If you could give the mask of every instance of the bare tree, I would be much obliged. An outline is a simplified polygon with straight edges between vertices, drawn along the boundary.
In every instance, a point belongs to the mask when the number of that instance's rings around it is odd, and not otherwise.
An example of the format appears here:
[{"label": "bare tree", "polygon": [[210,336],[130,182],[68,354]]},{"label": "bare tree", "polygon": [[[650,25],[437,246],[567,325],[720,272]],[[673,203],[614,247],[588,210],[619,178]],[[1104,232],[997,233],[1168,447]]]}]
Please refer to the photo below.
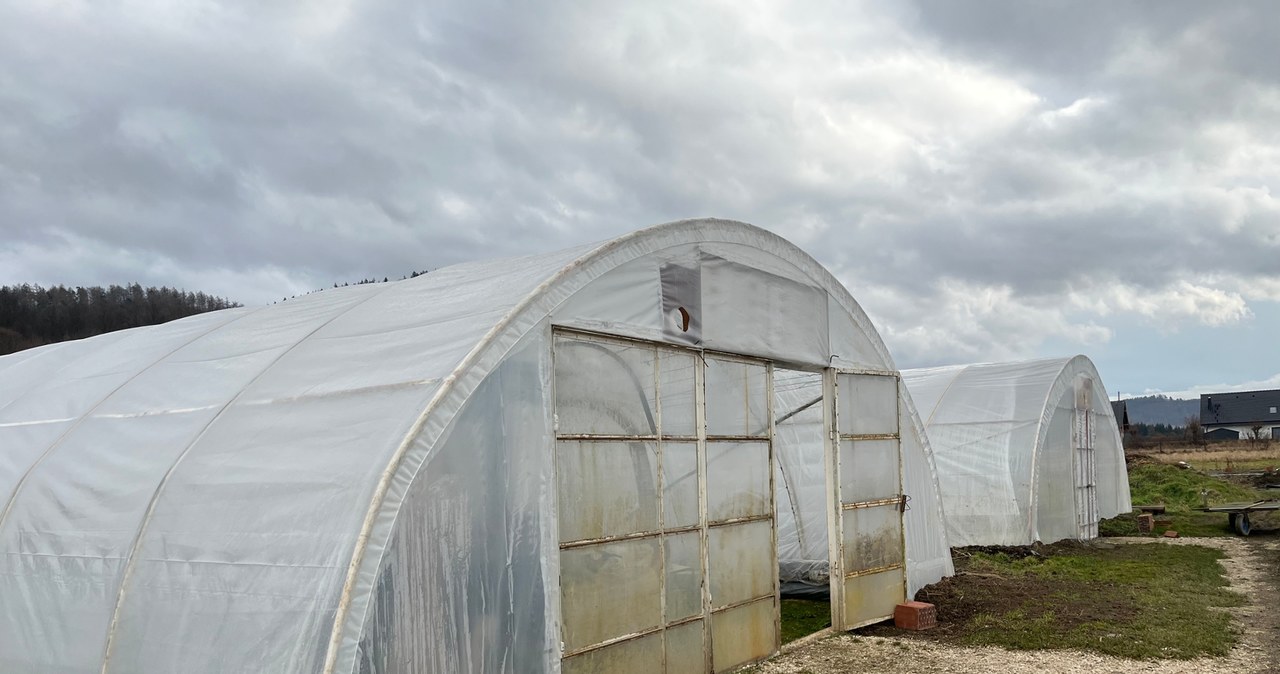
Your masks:
[{"label": "bare tree", "polygon": [[1193,415],[1186,418],[1185,423],[1187,438],[1189,442],[1195,445],[1204,446],[1206,442],[1203,428],[1198,415]]},{"label": "bare tree", "polygon": [[1264,438],[1262,434],[1263,428],[1263,424],[1256,424],[1251,426],[1247,436],[1250,446],[1255,449],[1262,449],[1267,443],[1268,438]]}]

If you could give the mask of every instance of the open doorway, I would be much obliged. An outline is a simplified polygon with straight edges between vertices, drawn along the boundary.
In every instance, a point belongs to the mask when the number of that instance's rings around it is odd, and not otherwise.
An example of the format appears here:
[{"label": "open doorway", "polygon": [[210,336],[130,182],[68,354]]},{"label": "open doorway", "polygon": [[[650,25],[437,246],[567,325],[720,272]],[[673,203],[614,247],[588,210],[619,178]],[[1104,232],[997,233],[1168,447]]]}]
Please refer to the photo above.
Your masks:
[{"label": "open doorway", "polygon": [[777,458],[775,471],[779,570],[782,640],[785,642],[831,626],[828,515],[830,509],[825,456],[824,386],[822,372],[793,370],[774,367],[775,453]]}]

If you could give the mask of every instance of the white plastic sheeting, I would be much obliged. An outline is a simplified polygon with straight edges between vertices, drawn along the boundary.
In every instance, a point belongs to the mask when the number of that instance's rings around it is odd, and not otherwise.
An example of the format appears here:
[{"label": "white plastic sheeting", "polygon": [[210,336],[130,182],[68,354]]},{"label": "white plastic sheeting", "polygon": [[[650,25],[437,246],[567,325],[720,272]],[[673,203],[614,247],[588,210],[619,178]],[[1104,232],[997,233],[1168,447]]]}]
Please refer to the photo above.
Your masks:
[{"label": "white plastic sheeting", "polygon": [[[235,309],[28,351],[0,359],[0,672],[333,672],[558,671],[561,646],[550,359],[552,325],[573,326],[644,339],[693,344],[818,369],[832,365],[892,371],[892,362],[874,329],[847,291],[812,259],[779,237],[739,222],[700,220],[660,225],[607,243],[519,259],[459,265],[405,281],[329,290],[258,309]],[[908,404],[902,406],[905,485],[913,500],[905,520],[910,592],[951,571],[930,455],[918,421]]]},{"label": "white plastic sheeting", "polygon": [[[954,545],[1019,545],[1095,536],[1097,517],[1108,518],[1132,509],[1121,440],[1102,381],[1088,357],[1076,357],[905,370],[901,374],[925,423],[936,464],[947,517],[949,540]],[[1082,464],[1081,442],[1092,443],[1093,470]],[[1091,510],[1085,485],[1092,480],[1097,509]]]}]

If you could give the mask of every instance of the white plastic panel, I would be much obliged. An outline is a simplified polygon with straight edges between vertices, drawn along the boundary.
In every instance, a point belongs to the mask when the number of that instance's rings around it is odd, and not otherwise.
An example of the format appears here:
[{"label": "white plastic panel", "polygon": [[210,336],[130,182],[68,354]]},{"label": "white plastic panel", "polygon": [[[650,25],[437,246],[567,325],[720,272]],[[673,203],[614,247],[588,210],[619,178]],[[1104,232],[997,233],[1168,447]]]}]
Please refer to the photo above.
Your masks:
[{"label": "white plastic panel", "polygon": [[712,522],[771,514],[769,444],[765,442],[712,442],[707,444],[707,518]]},{"label": "white plastic panel", "polygon": [[892,376],[860,375],[842,375],[838,378],[839,390],[838,395],[839,405],[840,433],[845,434],[870,435],[875,434],[896,434],[898,430],[898,411],[897,378]]},{"label": "white plastic panel", "polygon": [[691,437],[696,434],[695,420],[694,371],[698,364],[696,357],[690,353],[663,349],[659,353],[659,382],[661,401],[661,431],[664,436],[680,436]]},{"label": "white plastic panel", "polygon": [[657,357],[653,347],[580,339],[556,338],[556,386],[557,432],[561,434],[636,435],[657,435],[655,370]]},{"label": "white plastic panel", "polygon": [[893,497],[900,493],[899,441],[894,439],[857,440],[842,439],[840,443],[841,461],[841,491],[843,500],[848,503]]},{"label": "white plastic panel", "polygon": [[707,435],[767,437],[768,433],[768,405],[766,393],[766,368],[761,364],[726,360],[708,357],[706,361],[706,374],[705,387],[708,392],[706,416]]},{"label": "white plastic panel", "polygon": [[[380,468],[366,457],[367,448],[389,448],[405,435],[427,392],[407,387],[370,395],[300,399],[268,405],[232,405],[201,437],[174,468],[141,537],[119,611],[117,635],[111,661],[114,671],[142,671],[152,668],[181,671],[191,653],[211,654],[201,660],[207,671],[230,672],[264,668],[279,672],[307,671],[319,660],[340,587],[340,569],[347,565],[363,513],[350,505],[369,499]],[[276,644],[268,651],[243,648],[212,655],[225,638],[241,644]],[[383,413],[403,421],[399,427],[381,422]],[[191,620],[218,628],[192,631]],[[308,422],[319,417],[330,421],[323,426]]]},{"label": "white plastic panel", "polygon": [[[712,255],[705,255],[702,261],[703,344],[709,348],[728,352],[814,363],[828,359],[831,354],[827,331],[827,294],[820,289],[785,276],[799,277],[795,270],[778,269],[767,271]],[[734,251],[725,250],[725,255],[732,255]],[[786,344],[785,354],[779,347]]]},{"label": "white plastic panel", "polygon": [[379,560],[379,570],[372,587],[373,601],[359,641],[358,674],[450,674],[461,670],[517,674],[551,671],[559,659],[558,619],[548,606],[558,606],[559,559],[553,506],[555,449],[550,408],[550,328],[544,325],[516,346],[459,410],[416,480],[410,484],[403,505],[396,514],[396,534]]}]

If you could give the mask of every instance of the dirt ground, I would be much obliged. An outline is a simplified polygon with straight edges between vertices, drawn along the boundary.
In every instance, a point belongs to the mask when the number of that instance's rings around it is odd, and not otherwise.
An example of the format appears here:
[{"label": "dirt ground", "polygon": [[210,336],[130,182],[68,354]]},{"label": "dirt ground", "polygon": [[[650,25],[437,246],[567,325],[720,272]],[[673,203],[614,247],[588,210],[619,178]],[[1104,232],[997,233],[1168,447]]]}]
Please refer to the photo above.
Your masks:
[{"label": "dirt ground", "polygon": [[[1241,640],[1227,657],[1186,660],[1131,660],[1071,650],[1009,651],[998,648],[957,647],[924,640],[900,637],[841,635],[815,641],[803,642],[756,670],[762,674],[832,674],[850,672],[925,674],[971,672],[1010,674],[1085,673],[1247,674],[1280,671],[1280,659],[1276,655],[1280,634],[1280,534],[1248,538],[1106,539],[1116,543],[1162,545],[1201,545],[1225,550],[1227,556],[1222,562],[1232,587],[1249,599],[1246,605],[1229,610],[1242,630]],[[945,609],[940,606],[941,618],[946,619]]]},{"label": "dirt ground", "polygon": [[[881,636],[941,642],[954,641],[961,633],[960,627],[967,624],[979,613],[1005,614],[1014,609],[1023,610],[1027,620],[1037,620],[1050,608],[1055,614],[1055,624],[1066,630],[1092,620],[1096,615],[1103,614],[1122,620],[1139,616],[1139,609],[1110,591],[1106,583],[1031,576],[1020,578],[999,577],[967,572],[963,577],[950,577],[923,589],[915,598],[936,605],[938,624],[936,628],[918,632],[903,632],[886,623],[858,630],[861,636]],[[1074,542],[1052,546],[1037,547],[1038,553],[1029,547],[974,547],[965,550],[998,553],[1020,558],[1038,554],[1051,555],[1056,547],[1079,547]],[[1056,595],[1062,598],[1049,603],[1036,600]]]}]

